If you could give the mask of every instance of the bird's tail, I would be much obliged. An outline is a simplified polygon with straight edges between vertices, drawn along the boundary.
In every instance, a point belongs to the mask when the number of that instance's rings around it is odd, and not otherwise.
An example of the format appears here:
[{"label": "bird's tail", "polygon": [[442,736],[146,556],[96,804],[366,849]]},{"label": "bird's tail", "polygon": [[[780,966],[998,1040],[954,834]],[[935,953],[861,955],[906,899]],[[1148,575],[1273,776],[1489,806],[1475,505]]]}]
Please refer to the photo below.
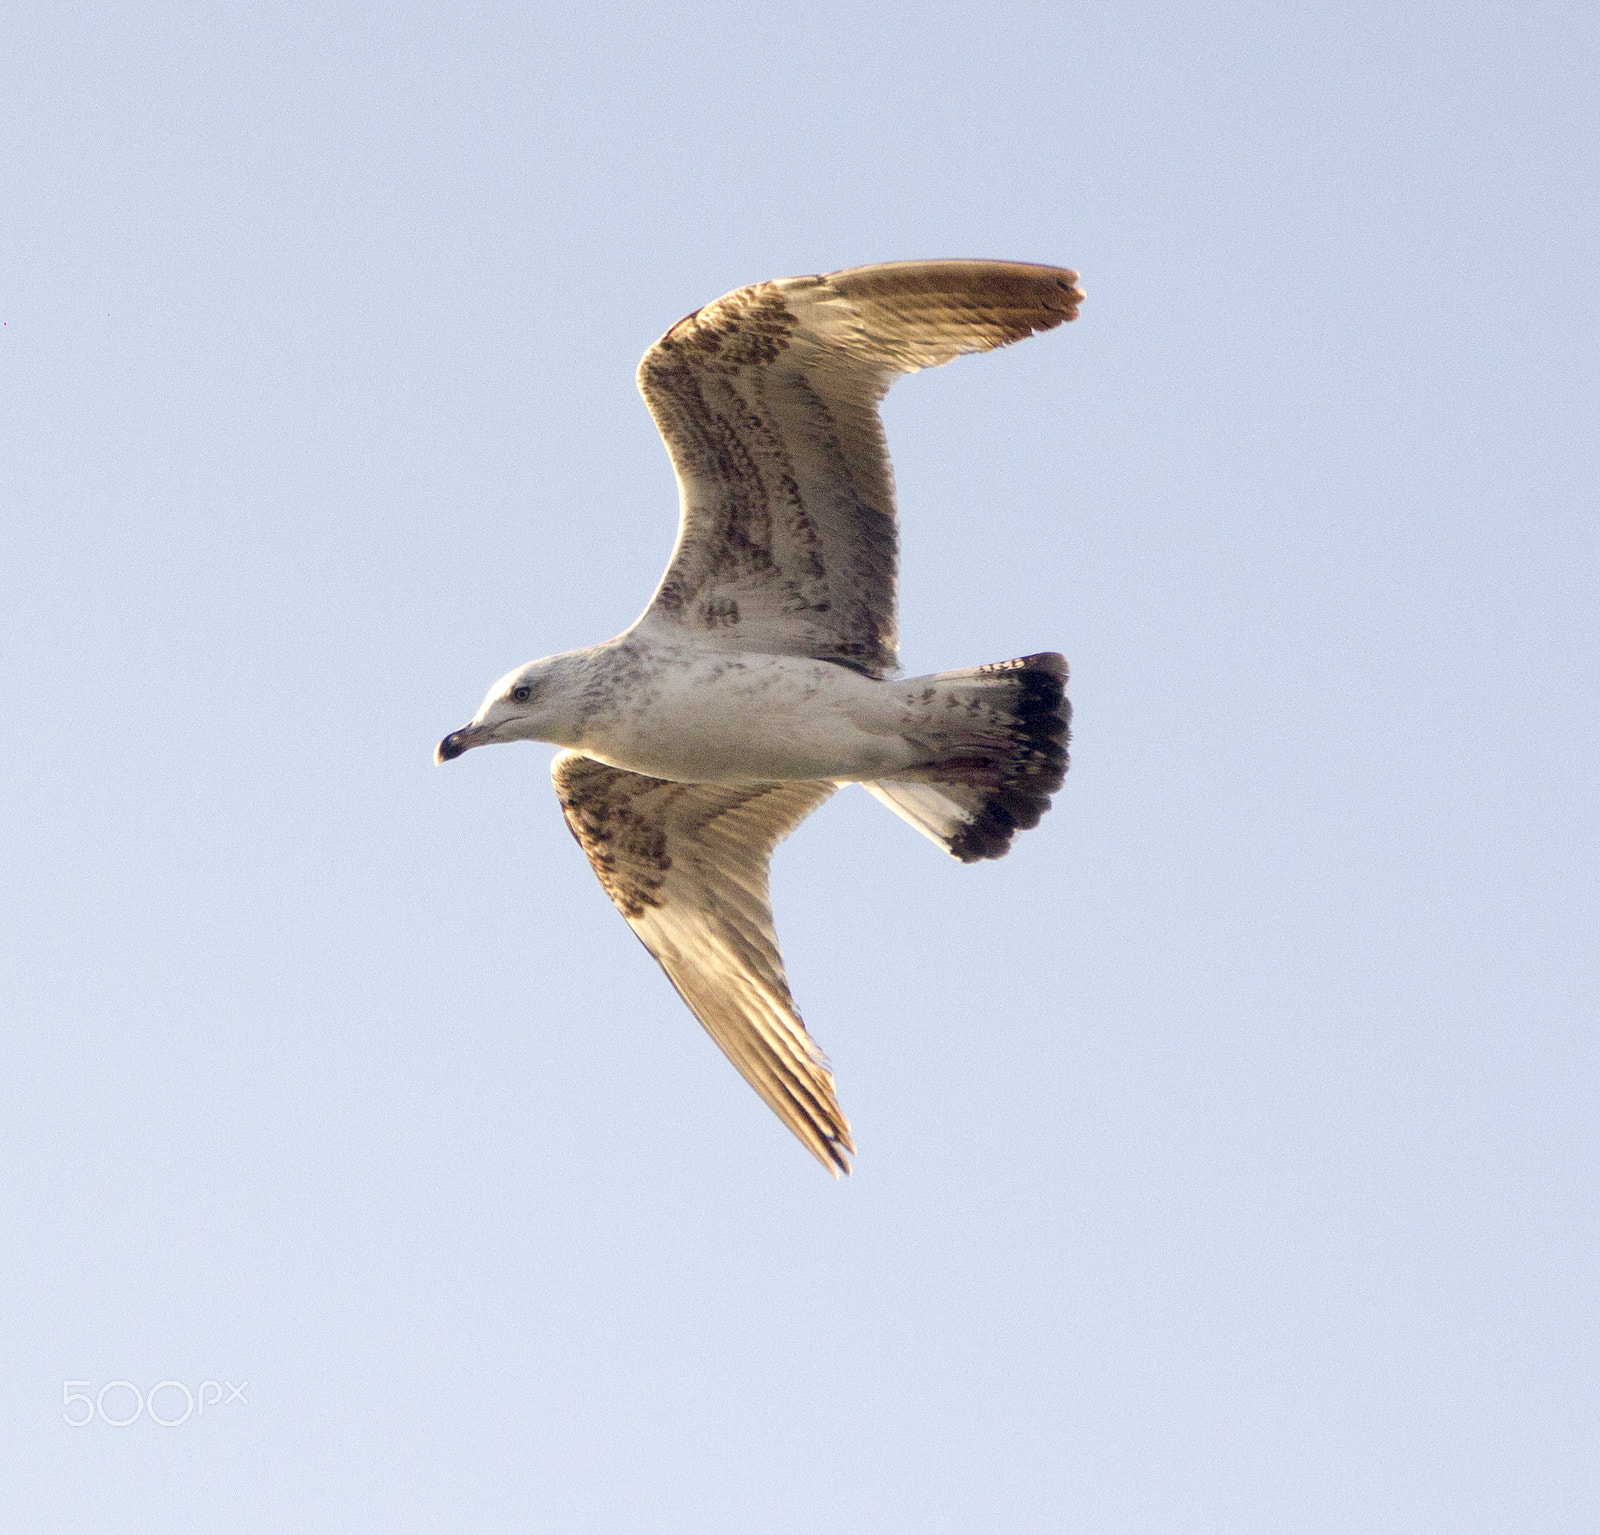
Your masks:
[{"label": "bird's tail", "polygon": [[1042,653],[1004,662],[914,679],[907,686],[922,686],[927,720],[907,735],[928,752],[928,762],[891,779],[866,782],[864,786],[914,827],[964,863],[1001,857],[1008,851],[1015,832],[1036,827],[1065,778],[1071,708],[1065,694],[1068,665],[1060,654]]}]

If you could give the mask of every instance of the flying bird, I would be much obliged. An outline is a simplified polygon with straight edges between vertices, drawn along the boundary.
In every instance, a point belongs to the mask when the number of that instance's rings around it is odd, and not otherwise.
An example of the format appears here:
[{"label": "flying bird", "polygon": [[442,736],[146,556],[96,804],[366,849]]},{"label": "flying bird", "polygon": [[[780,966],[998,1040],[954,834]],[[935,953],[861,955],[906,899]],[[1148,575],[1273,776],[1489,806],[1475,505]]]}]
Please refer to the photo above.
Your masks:
[{"label": "flying bird", "polygon": [[679,532],[666,572],[641,618],[614,640],[527,663],[495,682],[473,720],[438,743],[440,763],[485,744],[529,739],[561,746],[551,772],[564,817],[607,893],[713,1039],[776,1114],[833,1174],[847,1173],[854,1147],[826,1060],[805,1029],[787,985],[768,898],[772,850],[843,783],[856,782],[962,862],[1002,857],[1016,831],[1036,826],[1065,777],[1069,713],[1066,661],[1055,652],[919,677],[900,677],[897,661],[897,522],[891,470],[877,404],[897,376],[1005,345],[1073,319],[1083,298],[1074,271],[1023,263],[949,260],[884,264],[744,286],[678,322],[643,356],[636,380],[669,452],[681,490]]}]

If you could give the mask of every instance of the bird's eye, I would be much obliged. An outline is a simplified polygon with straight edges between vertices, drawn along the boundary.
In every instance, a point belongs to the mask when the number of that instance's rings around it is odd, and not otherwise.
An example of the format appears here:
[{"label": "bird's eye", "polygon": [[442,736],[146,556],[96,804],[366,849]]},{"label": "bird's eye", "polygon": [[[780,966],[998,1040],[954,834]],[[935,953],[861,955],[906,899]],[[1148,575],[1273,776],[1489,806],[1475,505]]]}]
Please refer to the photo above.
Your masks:
[{"label": "bird's eye", "polygon": [[520,684],[511,691],[511,697],[514,701],[521,702],[527,701],[531,694],[531,688],[526,684]]}]

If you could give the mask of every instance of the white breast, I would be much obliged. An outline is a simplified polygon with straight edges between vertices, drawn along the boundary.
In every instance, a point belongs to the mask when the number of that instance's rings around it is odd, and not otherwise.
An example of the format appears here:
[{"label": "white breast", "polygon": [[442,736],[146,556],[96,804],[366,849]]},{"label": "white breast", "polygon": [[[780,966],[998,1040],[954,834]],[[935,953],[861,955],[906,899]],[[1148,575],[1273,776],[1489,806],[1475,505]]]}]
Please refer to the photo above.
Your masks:
[{"label": "white breast", "polygon": [[866,780],[906,768],[914,759],[913,749],[900,737],[904,709],[894,687],[839,666],[806,658],[745,654],[681,652],[661,655],[648,688],[639,690],[636,706],[607,711],[586,730],[580,749],[608,764],[660,778],[688,782],[741,782],[797,779]]}]

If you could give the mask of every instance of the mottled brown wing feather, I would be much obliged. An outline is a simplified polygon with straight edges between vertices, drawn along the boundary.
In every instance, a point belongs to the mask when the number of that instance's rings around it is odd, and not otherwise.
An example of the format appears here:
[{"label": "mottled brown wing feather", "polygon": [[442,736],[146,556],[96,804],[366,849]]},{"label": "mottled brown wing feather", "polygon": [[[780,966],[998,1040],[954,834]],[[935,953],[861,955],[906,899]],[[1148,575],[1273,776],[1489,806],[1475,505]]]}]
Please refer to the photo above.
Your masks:
[{"label": "mottled brown wing feather", "polygon": [[621,770],[569,751],[556,757],[551,772],[566,820],[608,894],[717,1044],[778,1116],[831,1172],[847,1174],[853,1145],[825,1059],[806,1032],[788,989],[772,921],[768,890],[768,864],[775,846],[834,791],[830,782],[724,785],[669,782]]},{"label": "mottled brown wing feather", "polygon": [[892,476],[877,405],[895,377],[971,352],[990,350],[1073,319],[1083,298],[1074,272],[1045,266],[984,261],[890,263],[739,288],[678,323],[644,355],[638,383],[671,455],[680,485],[680,528],[671,562],[639,627],[723,648],[815,656],[881,675],[895,668],[897,533]]}]

